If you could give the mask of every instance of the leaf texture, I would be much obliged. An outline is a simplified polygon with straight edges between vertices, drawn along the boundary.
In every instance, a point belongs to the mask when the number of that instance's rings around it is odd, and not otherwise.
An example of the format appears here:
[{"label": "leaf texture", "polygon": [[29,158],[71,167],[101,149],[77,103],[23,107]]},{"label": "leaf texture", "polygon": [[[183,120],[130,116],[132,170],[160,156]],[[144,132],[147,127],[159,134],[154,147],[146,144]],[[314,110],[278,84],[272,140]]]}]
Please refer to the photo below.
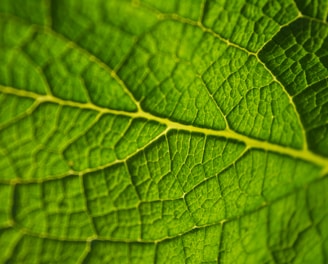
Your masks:
[{"label": "leaf texture", "polygon": [[328,4],[325,0],[305,1],[298,0],[228,1],[223,0],[167,1],[144,0],[120,1],[89,0],[27,1],[1,0],[0,5],[0,231],[0,263],[326,263],[328,259],[328,44]]}]

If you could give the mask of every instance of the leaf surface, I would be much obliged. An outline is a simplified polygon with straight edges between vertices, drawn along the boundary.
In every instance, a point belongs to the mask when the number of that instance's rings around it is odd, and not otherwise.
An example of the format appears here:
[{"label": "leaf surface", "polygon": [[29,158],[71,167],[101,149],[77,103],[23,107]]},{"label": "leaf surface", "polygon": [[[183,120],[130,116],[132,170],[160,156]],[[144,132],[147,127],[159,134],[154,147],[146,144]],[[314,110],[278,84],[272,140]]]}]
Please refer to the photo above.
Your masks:
[{"label": "leaf surface", "polygon": [[328,190],[328,6],[325,0],[301,1],[296,0],[250,1],[197,0],[193,1],[106,1],[100,0],[20,1],[2,0],[0,4],[0,229],[0,263],[326,263],[328,258],[328,221],[327,216]]}]

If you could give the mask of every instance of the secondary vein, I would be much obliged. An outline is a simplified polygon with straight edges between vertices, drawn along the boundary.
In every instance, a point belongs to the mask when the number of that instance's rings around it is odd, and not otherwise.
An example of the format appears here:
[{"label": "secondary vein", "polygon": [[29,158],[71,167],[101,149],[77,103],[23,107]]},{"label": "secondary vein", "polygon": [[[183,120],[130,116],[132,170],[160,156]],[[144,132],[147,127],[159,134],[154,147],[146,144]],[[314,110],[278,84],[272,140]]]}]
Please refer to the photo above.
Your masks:
[{"label": "secondary vein", "polygon": [[236,132],[228,128],[221,130],[217,130],[209,128],[199,127],[193,125],[181,124],[168,118],[158,117],[141,109],[137,112],[129,112],[121,110],[110,109],[98,106],[92,103],[82,103],[66,100],[50,95],[42,95],[34,92],[22,90],[11,87],[0,85],[0,92],[14,95],[22,97],[27,97],[36,100],[39,104],[48,102],[57,104],[67,106],[83,109],[93,110],[100,113],[127,116],[133,118],[143,118],[163,124],[167,127],[166,131],[173,130],[181,130],[208,135],[233,139],[242,142],[250,149],[261,149],[267,151],[278,153],[290,156],[294,158],[301,159],[315,164],[322,167],[322,175],[328,173],[328,158],[316,154],[307,149],[296,149],[286,146],[279,145],[277,144],[249,137]]}]

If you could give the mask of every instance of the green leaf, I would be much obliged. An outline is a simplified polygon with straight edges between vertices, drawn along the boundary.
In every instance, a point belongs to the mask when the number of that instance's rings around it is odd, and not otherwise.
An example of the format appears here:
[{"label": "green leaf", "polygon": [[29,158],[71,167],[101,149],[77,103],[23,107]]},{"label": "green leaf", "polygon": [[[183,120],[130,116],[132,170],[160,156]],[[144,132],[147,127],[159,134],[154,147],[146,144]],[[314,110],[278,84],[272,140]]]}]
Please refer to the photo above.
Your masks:
[{"label": "green leaf", "polygon": [[148,0],[118,1],[92,0],[24,1],[1,0],[0,9],[0,263],[327,263],[328,256],[328,5],[326,0],[225,1],[221,0],[170,1]]}]

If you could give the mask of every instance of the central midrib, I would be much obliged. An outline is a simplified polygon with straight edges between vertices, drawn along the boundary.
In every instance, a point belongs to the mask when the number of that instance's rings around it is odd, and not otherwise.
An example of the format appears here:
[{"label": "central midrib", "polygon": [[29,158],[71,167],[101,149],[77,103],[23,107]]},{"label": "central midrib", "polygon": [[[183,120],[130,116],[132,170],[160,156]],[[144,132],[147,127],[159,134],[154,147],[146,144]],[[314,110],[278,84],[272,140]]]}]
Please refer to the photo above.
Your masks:
[{"label": "central midrib", "polygon": [[181,130],[196,133],[201,133],[201,134],[227,138],[236,140],[244,143],[248,149],[258,149],[278,153],[310,162],[322,167],[322,175],[328,173],[328,158],[320,156],[306,149],[296,149],[252,138],[241,134],[227,128],[223,130],[217,130],[178,123],[167,118],[159,117],[147,112],[146,112],[139,108],[138,112],[128,112],[120,110],[115,110],[101,107],[91,103],[81,103],[62,99],[49,95],[43,95],[28,91],[18,89],[11,87],[0,85],[0,91],[4,93],[24,97],[35,99],[38,104],[49,102],[61,105],[74,107],[76,108],[93,110],[103,114],[109,114],[127,116],[133,118],[143,118],[154,121],[167,126],[167,130]]}]

